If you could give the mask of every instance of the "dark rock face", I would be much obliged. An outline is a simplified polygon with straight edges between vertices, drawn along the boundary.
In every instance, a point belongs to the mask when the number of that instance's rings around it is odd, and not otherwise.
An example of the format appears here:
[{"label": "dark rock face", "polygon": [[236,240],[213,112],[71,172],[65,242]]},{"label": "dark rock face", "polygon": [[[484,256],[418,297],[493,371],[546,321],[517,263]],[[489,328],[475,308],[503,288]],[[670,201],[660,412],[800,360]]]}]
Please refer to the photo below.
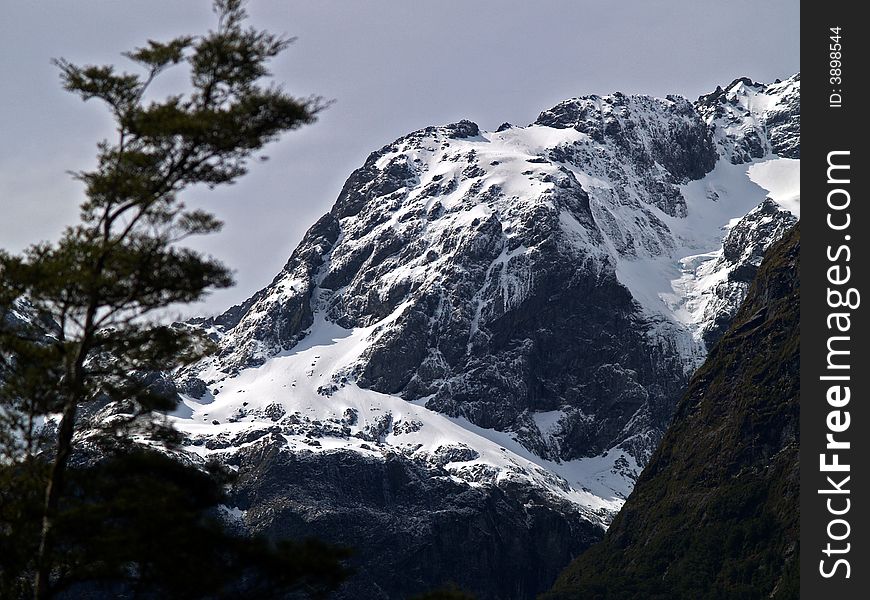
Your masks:
[{"label": "dark rock face", "polygon": [[[324,260],[324,256],[340,234],[336,218],[330,212],[311,227],[282,270],[269,285],[241,304],[233,307],[218,317],[205,319],[193,319],[186,324],[203,330],[221,345],[218,357],[225,372],[234,373],[243,368],[257,365],[281,350],[293,347],[304,335],[305,330],[313,323],[311,296],[314,276]],[[195,381],[191,381],[195,396],[201,388]],[[227,337],[225,333],[234,330],[234,336]]]},{"label": "dark rock face", "polygon": [[[49,336],[55,336],[59,331],[59,325],[44,313],[40,313],[27,299],[20,297],[4,310],[0,306],[0,333],[24,336],[36,341],[49,341]],[[17,358],[15,355],[0,354],[0,384],[5,376],[14,365]]]},{"label": "dark rock face", "polygon": [[[477,330],[468,353],[468,325],[463,326],[454,313],[439,329],[419,330],[429,319],[406,320],[406,326],[372,351],[360,381],[382,391],[402,393],[411,398],[431,396],[426,406],[444,413],[468,418],[481,426],[503,430],[511,428],[525,411],[565,411],[562,452],[551,457],[568,459],[597,454],[621,442],[638,431],[622,431],[630,418],[643,408],[653,415],[668,414],[667,403],[679,393],[684,381],[683,365],[665,349],[654,348],[643,339],[643,325],[634,313],[630,297],[611,274],[607,279],[592,273],[572,269],[557,255],[533,265],[540,282],[529,299]],[[402,380],[376,379],[371,376],[388,364],[393,375],[405,364],[409,365]],[[439,354],[428,360],[428,347],[439,348]],[[429,384],[430,373],[445,383]],[[600,417],[593,421],[583,416],[596,414]],[[543,457],[553,451],[541,447]],[[586,350],[593,345],[597,350],[593,355]],[[418,349],[407,347],[416,340]]]},{"label": "dark rock face", "polygon": [[280,437],[247,448],[239,456],[239,478],[233,498],[239,508],[246,511],[245,522],[251,530],[278,539],[314,536],[328,542],[350,546],[356,553],[350,564],[358,571],[335,598],[381,600],[404,598],[440,587],[451,581],[482,600],[531,598],[549,586],[563,565],[601,537],[601,530],[581,518],[569,505],[557,506],[528,489],[474,488],[451,480],[445,471],[439,478],[426,469],[398,457],[383,461],[348,452],[291,454]]},{"label": "dark rock face", "polygon": [[[348,179],[331,211],[311,228],[272,284],[218,318],[190,322],[212,336],[221,352],[176,376],[177,389],[199,403],[190,451],[216,457],[240,470],[236,498],[246,527],[277,537],[313,535],[358,548],[358,576],[344,598],[403,598],[451,579],[485,598],[527,599],[548,586],[559,567],[597,538],[628,489],[612,482],[632,482],[657,446],[704,348],[687,326],[654,309],[620,274],[620,266],[672,259],[695,242],[680,224],[687,215],[686,187],[725,160],[737,164],[771,154],[773,147],[793,152],[793,109],[779,100],[800,87],[785,81],[764,115],[779,114],[772,130],[759,127],[749,97],[762,89],[742,80],[695,106],[676,96],[662,100],[618,94],[569,100],[544,113],[530,127],[505,126],[487,133],[468,121],[413,132],[376,151]],[[794,222],[773,204],[763,204],[733,227],[715,267],[728,273],[709,293],[716,297],[703,317],[704,339],[710,344],[728,327],[767,246]],[[557,474],[566,461],[590,458],[604,463],[595,493]],[[321,365],[315,352],[338,349]],[[303,373],[292,360],[308,352]],[[445,432],[459,436],[434,443]],[[409,402],[421,411],[408,415]]]},{"label": "dark rock face", "polygon": [[[564,435],[586,443],[582,452],[597,453],[615,444],[629,418],[647,404],[667,404],[684,382],[682,365],[665,350],[650,349],[644,341],[630,296],[616,280],[614,272],[574,248],[561,230],[560,214],[567,214],[594,241],[602,243],[589,209],[588,196],[571,176],[562,175],[562,185],[551,195],[552,207],[536,206],[520,217],[509,236],[499,215],[493,215],[458,236],[453,231],[437,237],[434,245],[415,245],[426,226],[409,220],[404,231],[371,237],[380,254],[393,253],[394,260],[369,260],[354,270],[344,269],[346,259],[338,248],[332,254],[332,267],[323,282],[344,293],[330,300],[330,315],[346,325],[366,325],[408,303],[394,323],[367,352],[356,376],[362,386],[414,400],[429,396],[427,406],[447,414],[465,417],[483,427],[509,430],[523,412],[576,407],[587,414],[602,413],[601,396],[607,396],[610,415],[592,424],[576,415]],[[445,258],[432,266],[431,284],[399,281],[392,285],[384,282],[399,262],[410,262],[426,250]],[[605,375],[619,359],[624,377],[617,382]],[[562,459],[582,455],[575,446],[568,445]],[[593,356],[585,350],[591,342],[602,350]],[[651,365],[650,352],[662,358]],[[518,248],[535,249],[523,254]],[[362,251],[370,257],[375,249]]]},{"label": "dark rock face", "polygon": [[39,312],[33,305],[24,298],[17,298],[9,309],[0,314],[0,329],[7,331],[14,331],[30,333],[41,338],[48,335],[55,335],[59,330],[58,324],[44,314]]},{"label": "dark rock face", "polygon": [[589,136],[598,143],[611,143],[617,148],[616,159],[629,170],[638,166],[648,171],[656,162],[666,168],[670,176],[661,180],[645,177],[647,190],[656,205],[670,216],[685,216],[685,206],[679,194],[669,188],[669,184],[683,183],[702,177],[714,167],[717,156],[709,130],[687,100],[672,95],[665,100],[617,94],[607,97],[589,96],[566,101],[540,115],[534,124],[557,128],[572,128]]},{"label": "dark rock face", "polygon": [[[783,237],[786,231],[796,222],[796,218],[789,213],[784,213],[773,200],[767,199],[732,228],[723,240],[723,259],[730,264],[736,264],[751,260],[760,263],[767,248],[758,245],[757,240],[778,240]],[[755,271],[739,277],[750,282],[754,279],[756,273]]]},{"label": "dark rock face", "polygon": [[[792,86],[784,96],[784,100],[768,114],[766,122],[768,129],[768,134],[773,152],[782,157],[800,159],[800,98],[799,87]],[[800,83],[800,74],[796,74],[789,82]],[[783,83],[788,86],[788,81]]]},{"label": "dark rock face", "polygon": [[[372,154],[348,180],[331,212],[312,228],[274,282],[243,305],[199,326],[213,329],[221,341],[220,368],[226,373],[261,364],[266,357],[292,347],[312,323],[315,307],[344,328],[367,327],[394,315],[346,375],[361,386],[413,400],[427,398],[427,407],[490,428],[518,432],[534,411],[564,411],[564,420],[554,442],[546,442],[533,430],[521,433],[526,445],[547,458],[563,460],[595,455],[625,442],[641,463],[651,451],[686,380],[687,367],[678,347],[682,342],[646,333],[652,325],[637,309],[630,295],[617,279],[612,258],[605,250],[610,239],[620,254],[634,256],[665,253],[673,242],[655,209],[682,216],[687,208],[676,184],[704,175],[715,164],[716,154],[708,129],[684,99],[657,100],[620,95],[573,100],[541,115],[536,126],[573,127],[601,144],[579,140],[526,159],[522,194],[501,184],[487,184],[486,175],[504,161],[484,157],[485,148],[453,151],[453,143],[481,135],[476,125],[467,121],[412,133]],[[573,170],[582,167],[615,182],[595,206]],[[637,223],[627,230],[613,211],[629,205]],[[418,156],[443,151],[435,176],[433,163]]]},{"label": "dark rock face", "polygon": [[799,278],[799,232],[796,227],[770,250],[735,321],[694,377],[668,431],[602,543],[585,553],[563,573],[549,598],[649,599],[654,598],[795,598],[798,592]]},{"label": "dark rock face", "polygon": [[729,327],[737,311],[741,305],[757,272],[766,251],[779,240],[794,226],[798,219],[790,213],[782,210],[771,199],[767,199],[731,228],[723,240],[723,251],[711,269],[718,271],[725,271],[727,275],[724,280],[714,286],[708,293],[713,297],[707,309],[708,317],[702,335],[707,348],[712,348]]}]

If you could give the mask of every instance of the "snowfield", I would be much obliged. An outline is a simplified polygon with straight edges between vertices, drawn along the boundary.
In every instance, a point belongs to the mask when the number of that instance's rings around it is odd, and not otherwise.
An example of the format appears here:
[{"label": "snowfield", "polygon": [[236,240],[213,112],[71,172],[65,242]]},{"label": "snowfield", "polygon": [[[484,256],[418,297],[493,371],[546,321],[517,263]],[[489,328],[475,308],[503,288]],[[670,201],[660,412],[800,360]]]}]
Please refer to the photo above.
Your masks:
[{"label": "snowfield", "polygon": [[[451,418],[400,398],[360,388],[354,382],[332,387],[332,381],[341,378],[347,366],[369,345],[377,327],[348,330],[327,321],[320,316],[310,334],[293,350],[269,360],[260,368],[243,370],[238,376],[224,379],[200,401],[185,395],[172,418],[178,430],[196,436],[225,437],[229,439],[252,430],[266,430],[278,423],[296,428],[297,432],[285,436],[289,449],[295,451],[324,452],[350,450],[373,456],[394,452],[425,462],[434,461],[456,479],[472,485],[496,484],[507,479],[525,481],[576,504],[594,520],[601,521],[620,507],[628,491],[624,486],[610,489],[606,475],[612,462],[597,458],[566,464],[557,464],[541,459],[525,449],[507,434],[477,427],[462,418]],[[219,451],[193,444],[185,449],[204,457]]]}]

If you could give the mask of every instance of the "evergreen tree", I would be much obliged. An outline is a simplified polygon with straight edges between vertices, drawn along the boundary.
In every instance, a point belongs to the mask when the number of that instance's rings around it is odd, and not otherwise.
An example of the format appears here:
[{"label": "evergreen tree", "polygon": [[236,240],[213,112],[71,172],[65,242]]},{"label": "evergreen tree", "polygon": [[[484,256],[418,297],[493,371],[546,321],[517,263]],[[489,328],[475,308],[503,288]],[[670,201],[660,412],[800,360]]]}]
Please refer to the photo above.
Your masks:
[{"label": "evergreen tree", "polygon": [[[184,328],[160,323],[161,314],[173,304],[194,302],[211,290],[232,285],[230,273],[221,263],[180,245],[189,237],[218,231],[221,223],[207,211],[187,209],[179,196],[189,186],[230,184],[245,174],[249,158],[282,133],[312,122],[324,105],[318,98],[296,99],[268,81],[267,63],[287,48],[289,40],[245,26],[242,0],[214,0],[218,26],[203,36],[184,36],[165,42],[152,41],[125,54],[142,73],[121,72],[113,66],[80,66],[58,59],[63,87],[85,100],[98,99],[106,105],[116,126],[116,139],[99,143],[96,168],[75,174],[86,190],[79,223],[68,228],[56,243],[36,243],[19,256],[0,252],[0,441],[3,449],[0,534],[35,540],[0,560],[7,575],[12,568],[33,574],[33,597],[46,598],[83,572],[118,574],[121,563],[142,580],[150,570],[123,552],[125,528],[115,529],[115,563],[96,560],[90,567],[76,557],[74,530],[96,514],[83,508],[111,507],[111,494],[89,502],[89,494],[100,496],[97,480],[71,467],[71,457],[85,438],[108,440],[125,447],[127,438],[172,443],[174,431],[154,415],[173,408],[177,397],[156,385],[152,374],[169,371],[199,358],[209,345]],[[189,70],[190,88],[167,98],[152,98],[151,85],[163,72],[176,65]],[[116,407],[110,418],[84,419],[109,403]],[[198,511],[219,498],[211,492],[199,496]],[[25,310],[40,323],[23,323],[10,317]],[[93,472],[109,476],[109,462]],[[174,494],[158,485],[155,494]],[[33,493],[43,496],[34,506]]]},{"label": "evergreen tree", "polygon": [[[200,599],[204,598],[255,599],[323,596],[341,583],[346,574],[339,562],[346,553],[313,540],[269,542],[260,538],[246,536],[227,525],[224,485],[230,476],[218,465],[195,468],[155,450],[127,443],[103,451],[99,461],[71,465],[66,474],[63,500],[53,528],[53,567],[49,594],[61,598],[145,598]],[[0,468],[0,539],[0,598],[21,598],[31,594],[32,582],[26,576],[31,570],[30,561],[38,548],[41,486],[32,469]]]}]

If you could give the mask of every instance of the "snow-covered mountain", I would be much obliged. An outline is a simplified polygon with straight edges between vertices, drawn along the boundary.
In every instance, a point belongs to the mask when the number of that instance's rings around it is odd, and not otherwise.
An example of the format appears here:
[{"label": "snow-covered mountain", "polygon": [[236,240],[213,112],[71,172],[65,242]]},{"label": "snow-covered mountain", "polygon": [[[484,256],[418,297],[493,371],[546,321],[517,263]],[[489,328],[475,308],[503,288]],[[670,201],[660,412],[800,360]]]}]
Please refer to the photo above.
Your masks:
[{"label": "snow-covered mountain", "polygon": [[[218,317],[190,322],[216,339],[221,351],[175,377],[184,402],[174,417],[194,455],[222,459],[242,472],[238,512],[248,527],[278,535],[298,532],[289,523],[302,523],[334,540],[385,546],[371,527],[351,537],[355,511],[364,511],[386,538],[393,534],[405,545],[383,560],[395,574],[411,547],[422,553],[439,531],[461,544],[469,515],[484,518],[486,536],[499,535],[492,519],[521,522],[526,534],[545,520],[556,534],[545,540],[511,537],[532,547],[510,556],[519,565],[537,560],[533,575],[508,568],[510,545],[497,545],[509,587],[482,597],[525,597],[544,587],[563,559],[596,536],[582,525],[605,526],[619,508],[664,431],[689,377],[740,305],[765,249],[783,234],[799,215],[799,75],[768,86],[741,79],[693,103],[679,97],[589,96],[564,101],[524,128],[506,124],[489,133],[468,121],[416,131],[376,151],[348,179],[334,207],[310,229],[274,282]],[[406,592],[433,577],[419,568],[380,596]],[[372,491],[369,480],[377,480],[378,500],[348,500],[342,488]],[[427,488],[427,499],[407,491],[408,480]],[[455,501],[466,492],[475,496],[474,508]],[[434,513],[449,506],[450,524]],[[449,571],[440,554],[429,562]],[[377,589],[376,567],[365,564]]]}]

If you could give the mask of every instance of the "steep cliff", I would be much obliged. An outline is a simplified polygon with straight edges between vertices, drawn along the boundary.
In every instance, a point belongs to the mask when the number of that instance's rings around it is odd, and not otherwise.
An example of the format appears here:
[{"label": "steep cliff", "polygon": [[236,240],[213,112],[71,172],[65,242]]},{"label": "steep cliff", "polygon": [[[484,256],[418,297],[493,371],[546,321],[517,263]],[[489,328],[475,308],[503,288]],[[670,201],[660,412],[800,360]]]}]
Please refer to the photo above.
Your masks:
[{"label": "steep cliff", "polygon": [[693,378],[669,429],[603,541],[586,552],[562,574],[548,600],[566,599],[747,598],[798,598],[799,488],[799,231],[795,228],[769,251],[734,322]]}]

